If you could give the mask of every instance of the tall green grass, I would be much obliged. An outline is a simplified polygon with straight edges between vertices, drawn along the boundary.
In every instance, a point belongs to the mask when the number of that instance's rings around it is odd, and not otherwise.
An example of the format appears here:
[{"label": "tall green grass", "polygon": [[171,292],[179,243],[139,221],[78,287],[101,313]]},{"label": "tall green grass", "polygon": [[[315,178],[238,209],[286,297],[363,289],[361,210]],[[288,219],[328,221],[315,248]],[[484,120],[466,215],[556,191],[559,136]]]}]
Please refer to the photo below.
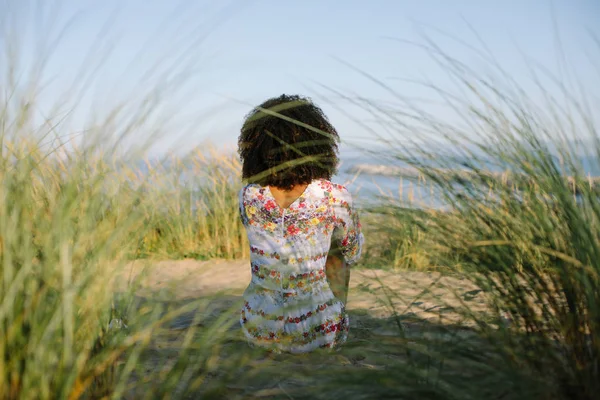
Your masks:
[{"label": "tall green grass", "polygon": [[0,173],[0,193],[2,200],[0,207],[0,259],[2,263],[0,329],[0,372],[0,395],[4,398],[37,398],[68,397],[73,393],[88,389],[91,378],[103,374],[107,368],[105,354],[96,354],[97,343],[110,320],[112,293],[108,278],[114,270],[111,266],[131,250],[127,238],[129,233],[140,226],[133,201],[119,201],[120,212],[107,214],[102,173],[91,173],[87,158],[70,156],[65,159],[50,157],[32,142],[23,137],[11,142],[5,137]]},{"label": "tall green grass", "polygon": [[[487,342],[486,357],[481,357],[481,350],[464,351],[468,346],[460,345],[446,352],[433,349],[437,358],[449,363],[460,359],[462,368],[480,368],[494,375],[496,397],[576,399],[595,399],[600,389],[600,203],[597,189],[590,182],[587,168],[600,166],[600,139],[592,97],[553,76],[536,76],[537,102],[491,60],[490,65],[495,72],[484,76],[430,43],[426,48],[458,85],[457,94],[433,88],[460,118],[460,123],[452,124],[415,107],[406,98],[407,109],[390,111],[372,104],[381,118],[396,124],[398,139],[389,144],[395,147],[397,158],[416,168],[433,184],[447,206],[445,211],[407,214],[391,203],[388,212],[396,208],[397,220],[419,228],[427,238],[426,250],[433,263],[447,270],[457,272],[483,290],[490,312],[484,315],[472,312],[468,302],[463,301],[462,314],[477,326],[476,334]],[[459,392],[470,398],[491,382],[470,380],[467,387],[459,374],[442,378],[449,399]],[[509,186],[488,171],[490,167],[510,171],[520,179]],[[420,128],[417,134],[396,118],[400,112]],[[440,171],[467,171],[468,177],[461,173],[440,175]],[[373,77],[368,77],[375,83],[392,90]]]},{"label": "tall green grass", "polygon": [[[190,164],[192,190],[168,178],[179,177],[180,171],[176,167],[168,172],[153,168],[148,175],[140,176],[120,163],[108,163],[106,153],[95,157],[90,149],[53,152],[42,147],[24,131],[20,136],[3,137],[4,150],[0,164],[0,261],[2,268],[0,279],[0,398],[97,398],[122,394],[129,390],[131,376],[139,367],[136,362],[150,342],[153,334],[182,312],[207,310],[206,302],[198,301],[182,306],[158,302],[142,313],[133,294],[137,282],[128,282],[127,262],[142,255],[153,257],[241,257],[246,248],[237,216],[237,182],[232,180],[235,161],[223,157],[218,159],[196,153],[186,159]],[[181,347],[179,356],[193,359],[188,366],[177,363],[161,373],[167,375],[188,373],[212,356],[212,345],[204,345],[195,351],[200,341]],[[153,390],[169,392],[172,387],[158,380]],[[187,380],[189,386],[205,374],[200,372]],[[222,322],[213,328],[213,333],[225,329],[228,325]],[[126,295],[119,301],[114,300],[116,290]],[[129,325],[128,329],[120,329],[123,320]],[[222,333],[215,337],[222,339],[227,336]],[[186,386],[177,378],[179,387]]]},{"label": "tall green grass", "polygon": [[145,200],[142,204],[144,211],[144,220],[147,230],[138,247],[136,257],[189,258],[205,259],[214,258],[239,258],[248,257],[248,244],[239,218],[238,205],[238,194],[241,180],[240,175],[241,167],[238,159],[224,151],[209,148],[209,150],[195,150],[183,156],[169,156],[157,162],[147,162],[138,173],[133,184],[143,189]]},{"label": "tall green grass", "polygon": [[[136,294],[137,281],[130,280],[129,261],[142,257],[163,258],[167,257],[226,258],[243,256],[246,249],[237,219],[237,189],[235,160],[198,151],[178,158],[188,171],[188,182],[183,185],[175,163],[161,167],[154,164],[141,175],[139,161],[170,119],[164,117],[166,92],[176,98],[191,65],[191,48],[185,45],[183,54],[173,54],[174,65],[158,65],[144,76],[144,82],[128,100],[115,99],[109,110],[92,110],[93,118],[80,124],[70,117],[83,114],[80,106],[99,67],[94,61],[100,52],[109,59],[100,42],[91,47],[89,56],[69,88],[54,88],[55,102],[48,104],[44,66],[52,49],[43,46],[60,42],[61,33],[47,32],[36,44],[33,65],[20,64],[18,14],[7,14],[0,41],[3,54],[0,63],[0,319],[0,399],[120,398],[140,387],[144,377],[153,384],[138,397],[167,397],[172,393],[207,386],[198,382],[213,370],[214,341],[224,339],[229,322],[217,321],[211,330],[194,336],[190,329],[187,341],[175,351],[180,360],[152,373],[142,374],[140,361],[151,347],[154,336],[185,311],[202,323],[207,301],[192,301],[184,305],[161,300],[144,308]],[[36,7],[41,23],[54,15]],[[21,2],[8,10],[17,12]],[[210,359],[211,368],[203,368]]]}]

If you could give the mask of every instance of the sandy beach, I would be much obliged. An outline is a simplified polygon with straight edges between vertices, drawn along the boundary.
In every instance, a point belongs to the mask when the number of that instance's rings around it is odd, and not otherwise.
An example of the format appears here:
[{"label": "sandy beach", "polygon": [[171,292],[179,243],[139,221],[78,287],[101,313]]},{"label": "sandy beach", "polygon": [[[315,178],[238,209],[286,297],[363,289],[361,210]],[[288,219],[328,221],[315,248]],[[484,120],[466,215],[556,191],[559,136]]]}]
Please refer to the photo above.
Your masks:
[{"label": "sandy beach", "polygon": [[[445,336],[447,327],[455,335],[470,334],[461,328],[461,316],[454,308],[467,301],[470,308],[476,312],[485,310],[482,293],[466,281],[432,272],[369,270],[355,269],[351,274],[348,308],[351,324],[349,340],[340,352],[323,358],[317,355],[297,356],[280,355],[273,358],[258,358],[246,368],[259,368],[262,373],[252,372],[250,381],[245,381],[246,374],[224,385],[226,392],[222,398],[290,398],[288,394],[323,381],[322,370],[334,371],[340,368],[383,369],[392,359],[402,360],[406,357],[404,344],[407,339],[418,343],[424,336],[436,332]],[[248,260],[230,261],[207,261],[182,260],[178,261],[135,261],[123,267],[119,283],[137,282],[136,297],[141,300],[141,307],[147,309],[166,304],[188,305],[203,299],[210,299],[199,313],[204,315],[198,320],[198,312],[186,312],[171,320],[165,329],[156,332],[144,354],[142,365],[144,374],[131,377],[137,381],[135,392],[129,393],[128,398],[137,398],[144,390],[144,385],[153,383],[150,378],[176,360],[186,333],[193,331],[200,342],[206,343],[205,329],[210,330],[212,322],[221,318],[229,321],[226,330],[234,336],[239,331],[237,307],[241,305],[241,296],[250,279],[250,269]],[[224,364],[245,344],[240,334],[238,339],[230,340],[219,357]],[[224,380],[218,371],[207,374],[207,379],[211,378]],[[403,331],[399,332],[399,320]]]},{"label": "sandy beach", "polygon": [[[458,321],[459,316],[453,312],[453,307],[458,307],[462,301],[468,301],[471,308],[475,311],[484,311],[484,303],[480,291],[468,281],[431,272],[407,271],[387,271],[379,269],[356,269],[351,272],[350,288],[347,307],[350,311],[359,310],[368,311],[372,318],[388,318],[396,314],[413,316],[422,320],[434,320],[439,323],[441,318],[443,322],[454,323]],[[222,260],[201,261],[191,260],[153,262],[137,261],[129,264],[125,267],[123,276],[139,282],[140,286],[137,294],[144,297],[152,296],[159,291],[175,300],[187,300],[218,295],[241,296],[250,280],[249,260],[228,261]]]}]

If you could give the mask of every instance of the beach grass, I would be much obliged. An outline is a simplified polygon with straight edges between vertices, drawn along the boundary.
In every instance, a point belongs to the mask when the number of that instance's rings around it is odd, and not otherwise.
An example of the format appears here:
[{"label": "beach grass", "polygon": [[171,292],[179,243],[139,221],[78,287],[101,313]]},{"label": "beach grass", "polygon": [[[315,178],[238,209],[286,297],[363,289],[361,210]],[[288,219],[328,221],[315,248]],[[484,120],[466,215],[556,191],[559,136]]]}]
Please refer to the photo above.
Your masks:
[{"label": "beach grass", "polygon": [[[247,250],[237,216],[236,159],[226,156],[196,152],[184,160],[171,159],[143,174],[119,165],[112,168],[103,156],[95,160],[74,150],[68,157],[49,155],[31,140],[5,141],[7,149],[2,164],[2,202],[0,228],[2,235],[2,396],[8,398],[117,398],[134,393],[139,397],[182,398],[191,393],[215,398],[258,394],[299,398],[329,392],[361,399],[376,394],[382,398],[477,398],[496,395],[500,398],[593,398],[597,388],[598,333],[597,209],[595,192],[582,190],[577,197],[554,164],[551,151],[534,142],[512,141],[502,160],[519,160],[517,166],[527,170],[534,184],[518,188],[473,180],[451,185],[433,175],[454,210],[414,210],[390,202],[364,212],[367,236],[380,238],[372,249],[367,248],[364,266],[389,266],[400,275],[408,269],[449,273],[474,283],[485,297],[489,313],[474,312],[466,299],[458,310],[464,327],[407,320],[407,312],[398,309],[387,323],[394,335],[355,337],[339,357],[325,356],[329,369],[318,374],[306,366],[324,362],[316,355],[300,359],[271,358],[246,346],[236,334],[236,301],[220,308],[208,299],[179,303],[166,299],[147,302],[135,296],[136,280],[124,283],[126,291],[115,297],[114,279],[123,279],[126,262],[131,260],[245,258]],[[175,330],[170,325],[185,313],[190,315],[185,329]],[[280,368],[285,364],[297,369],[294,386]],[[364,326],[372,330],[385,322],[372,318]],[[197,180],[178,182],[186,168]],[[283,386],[270,388],[268,377],[280,379]],[[426,175],[429,168],[406,157]],[[407,334],[406,327],[419,326],[418,333]],[[359,360],[369,357],[367,366]]]},{"label": "beach grass", "polygon": [[[483,76],[431,44],[429,50],[450,75],[460,83],[461,96],[442,93],[442,97],[462,118],[465,124],[448,124],[418,109],[399,110],[428,129],[422,131],[419,142],[406,138],[395,143],[398,159],[419,171],[441,196],[445,208],[424,213],[400,213],[400,221],[413,218],[402,225],[418,226],[427,239],[427,254],[434,263],[469,280],[484,293],[489,310],[484,316],[473,311],[468,302],[463,302],[461,313],[478,327],[474,331],[488,343],[489,358],[471,352],[465,365],[478,365],[498,377],[497,397],[593,399],[599,390],[600,352],[600,288],[599,284],[600,216],[597,188],[590,181],[588,170],[600,167],[600,135],[586,93],[571,94],[559,78],[551,76],[544,85],[537,81],[538,101],[508,78],[497,64],[491,64],[499,73]],[[450,390],[475,389],[478,381],[471,381],[467,387],[453,377],[444,382]],[[519,179],[508,183],[498,174],[491,174],[486,166],[508,171]],[[381,118],[392,118],[387,110],[379,107]],[[459,355],[462,345],[449,355],[448,361]],[[398,136],[404,138],[405,126],[398,126]],[[563,94],[561,101],[552,96],[552,90]],[[438,171],[461,171],[450,176]]]},{"label": "beach grass", "polygon": [[143,189],[146,201],[142,203],[144,208],[144,223],[148,230],[141,240],[137,249],[136,257],[209,259],[214,258],[234,259],[249,257],[247,240],[239,216],[240,163],[234,154],[219,151],[215,148],[207,147],[190,152],[183,156],[170,156],[159,161],[145,163],[135,185]]}]

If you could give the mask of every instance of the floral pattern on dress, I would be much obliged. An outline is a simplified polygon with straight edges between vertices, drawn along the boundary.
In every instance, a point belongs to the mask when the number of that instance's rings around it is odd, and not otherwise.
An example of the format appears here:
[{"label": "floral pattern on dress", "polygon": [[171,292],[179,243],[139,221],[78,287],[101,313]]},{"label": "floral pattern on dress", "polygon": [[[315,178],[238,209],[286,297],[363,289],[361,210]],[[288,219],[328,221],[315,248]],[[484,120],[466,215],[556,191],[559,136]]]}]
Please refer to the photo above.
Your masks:
[{"label": "floral pattern on dress", "polygon": [[317,270],[298,274],[293,273],[288,275],[280,273],[282,272],[264,265],[252,262],[251,265],[251,271],[254,277],[258,278],[259,280],[268,281],[271,287],[275,285],[280,285],[283,290],[293,289],[299,292],[306,293],[310,292],[315,284],[326,279],[326,273],[324,269]]},{"label": "floral pattern on dress", "polygon": [[[306,325],[302,324],[303,320],[290,322],[305,328],[286,331],[285,329],[271,330],[267,328],[259,326],[250,326],[246,328],[247,335],[254,339],[254,344],[265,345],[271,347],[275,344],[287,344],[287,346],[305,346],[314,343],[323,338],[327,340],[317,346],[310,346],[311,350],[315,348],[330,347],[341,344],[345,342],[349,328],[349,320],[344,312],[337,313],[336,316],[328,318],[322,322]],[[243,325],[247,323],[247,319],[244,319]],[[280,348],[283,346],[274,346]]]},{"label": "floral pattern on dress", "polygon": [[350,265],[358,261],[364,241],[358,214],[353,208],[351,195],[345,187],[325,180],[314,180],[306,189],[288,208],[283,209],[277,204],[268,187],[251,184],[240,190],[240,215],[247,232],[250,245],[252,281],[244,293],[244,304],[240,318],[242,330],[250,343],[295,353],[312,351],[317,348],[332,348],[344,343],[347,337],[349,322],[343,303],[333,295],[326,277],[325,264],[332,241],[340,248],[345,262]]}]

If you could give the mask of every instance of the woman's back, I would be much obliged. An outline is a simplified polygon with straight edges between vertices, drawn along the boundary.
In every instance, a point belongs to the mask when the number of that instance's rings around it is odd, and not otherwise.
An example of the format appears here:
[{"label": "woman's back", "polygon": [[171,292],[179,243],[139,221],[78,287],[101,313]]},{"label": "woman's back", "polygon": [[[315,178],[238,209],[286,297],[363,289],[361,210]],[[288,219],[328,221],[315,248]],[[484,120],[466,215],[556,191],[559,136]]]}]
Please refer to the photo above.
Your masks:
[{"label": "woman's back", "polygon": [[334,296],[326,278],[325,264],[333,239],[348,264],[354,263],[360,256],[362,237],[357,213],[353,210],[351,196],[343,186],[334,184],[324,179],[317,179],[308,184],[303,192],[286,208],[280,207],[269,187],[256,184],[247,185],[240,193],[240,212],[247,231],[251,252],[252,280],[244,295],[245,303],[241,318],[244,333],[253,342],[260,345],[272,345],[286,351],[297,352],[309,351],[317,347],[331,347],[346,340],[348,322],[342,302]]},{"label": "woman's back", "polygon": [[[329,274],[339,296],[345,298],[348,274],[342,279],[332,271],[341,271],[343,264],[337,254],[339,249],[347,265],[355,262],[360,255],[362,240],[358,218],[352,207],[351,196],[345,188],[330,182],[338,166],[338,134],[321,109],[308,98],[286,94],[267,100],[252,110],[245,119],[238,140],[238,150],[242,164],[242,179],[249,184],[240,191],[240,213],[250,241],[252,280],[244,294],[244,305],[241,315],[242,330],[251,343],[292,352],[307,352],[319,347],[333,347],[345,341],[348,329],[348,320],[343,302],[334,295],[327,278]],[[336,255],[328,254],[334,241]],[[338,292],[340,281],[344,281],[344,289]]]}]

